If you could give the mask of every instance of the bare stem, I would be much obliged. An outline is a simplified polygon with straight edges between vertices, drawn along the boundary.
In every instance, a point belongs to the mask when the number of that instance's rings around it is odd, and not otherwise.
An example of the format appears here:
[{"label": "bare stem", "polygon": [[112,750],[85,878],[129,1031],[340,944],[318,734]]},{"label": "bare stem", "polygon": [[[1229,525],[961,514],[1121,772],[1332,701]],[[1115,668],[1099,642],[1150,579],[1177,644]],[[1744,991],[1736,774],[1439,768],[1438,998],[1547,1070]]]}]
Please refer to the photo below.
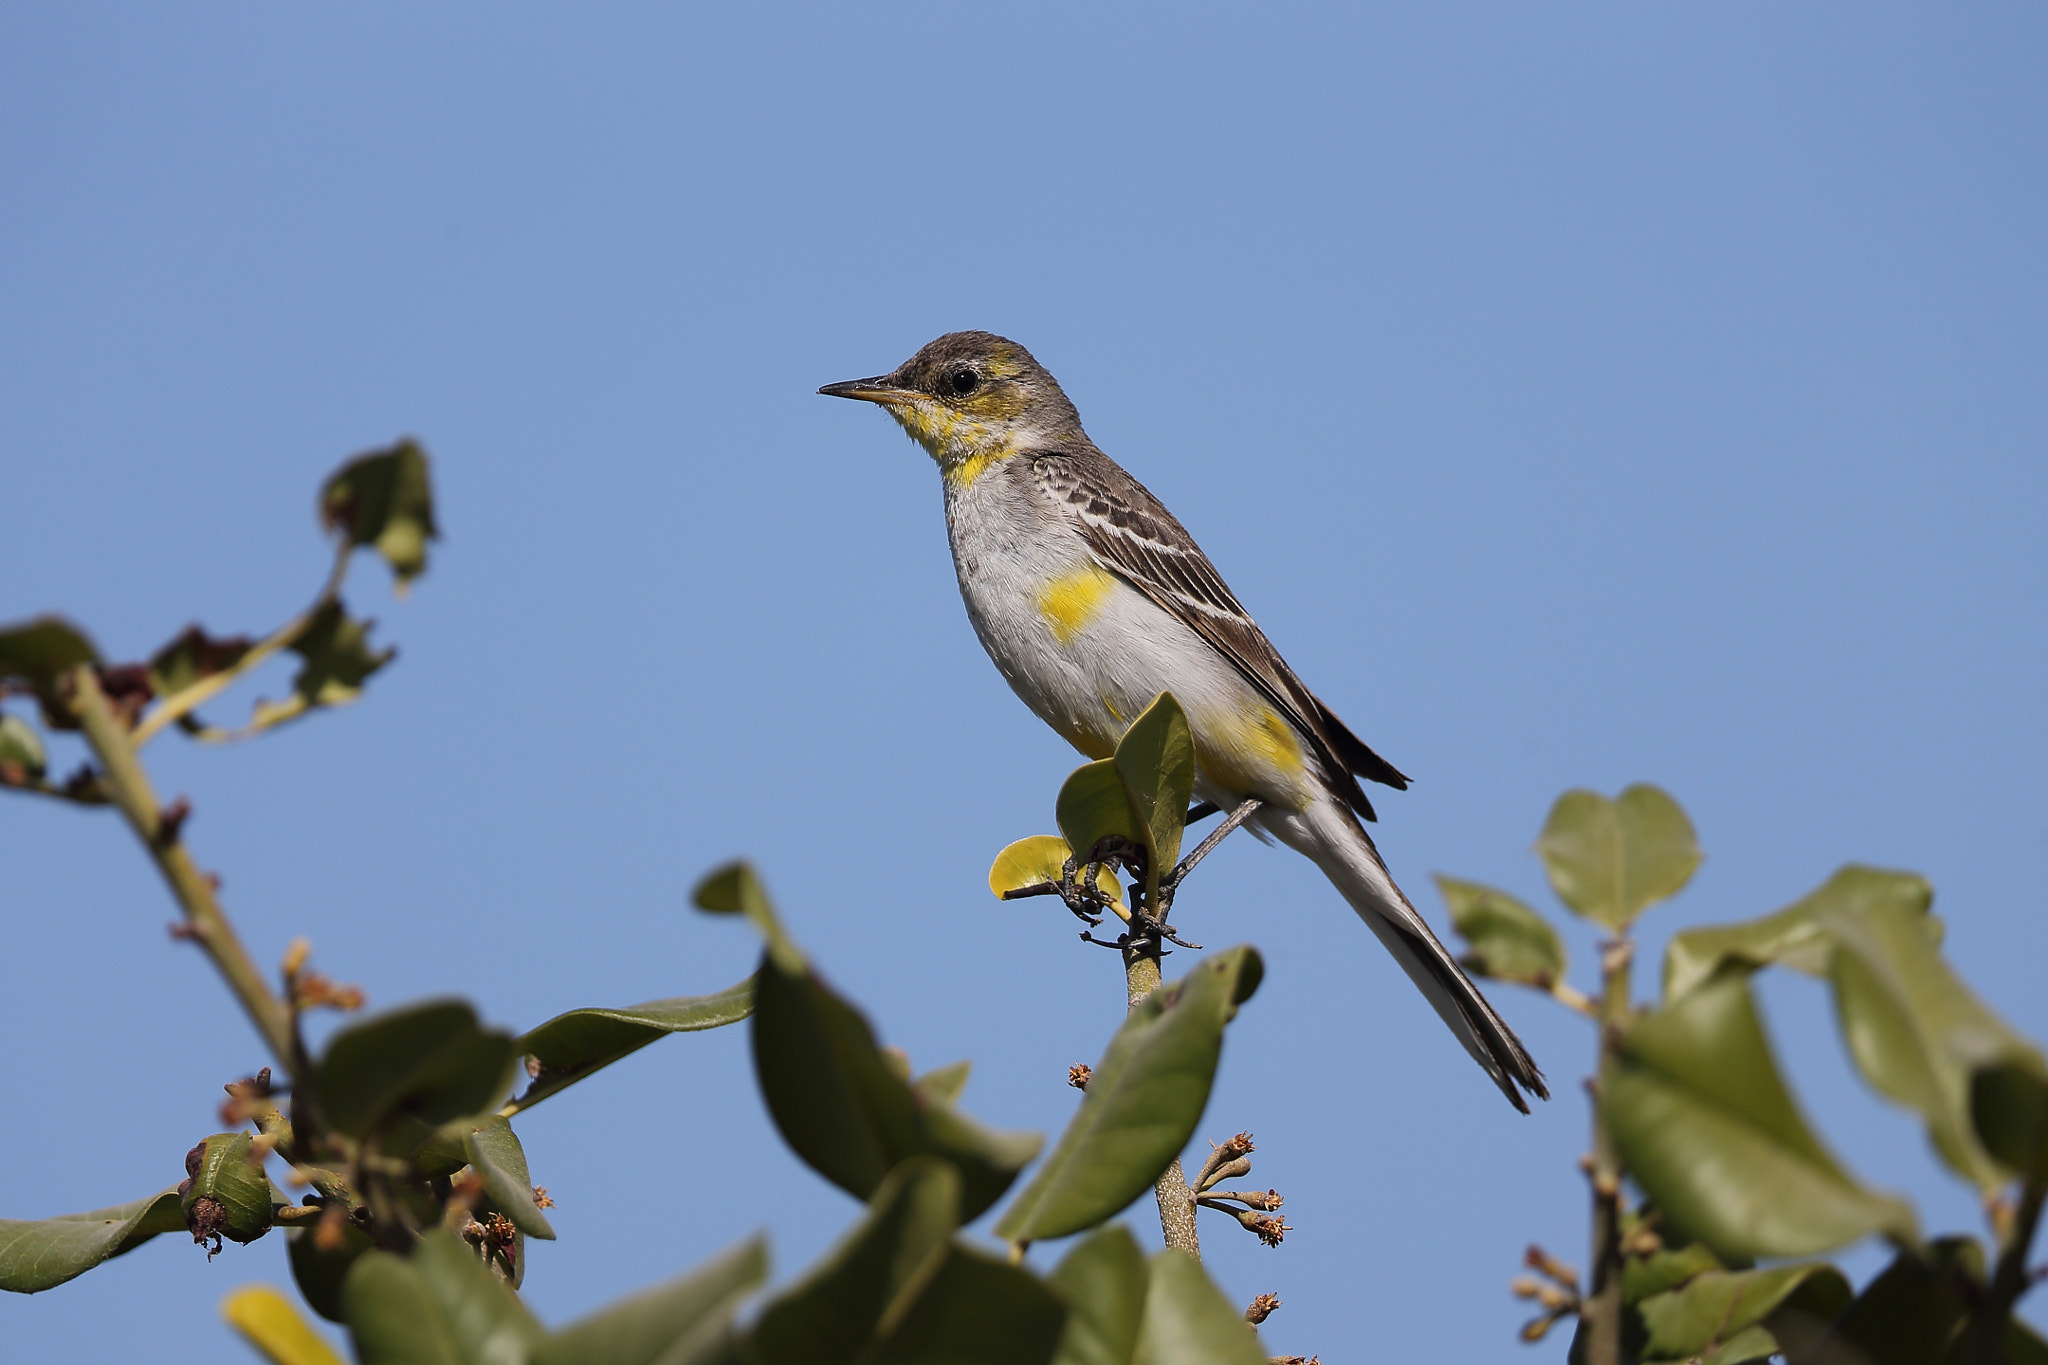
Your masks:
[{"label": "bare stem", "polygon": [[165,727],[185,716],[238,681],[297,638],[320,610],[339,593],[354,546],[343,542],[326,584],[310,606],[249,650],[233,666],[203,678],[160,701],[135,728],[128,740],[137,751]]},{"label": "bare stem", "polygon": [[196,865],[179,837],[174,821],[167,823],[139,759],[132,735],[114,712],[89,665],[69,673],[68,701],[103,769],[105,787],[156,864],[186,916],[186,933],[208,954],[267,1043],[276,1063],[288,1072],[294,1069],[291,1016],[287,1006],[272,992],[221,909],[211,881]]},{"label": "bare stem", "polygon": [[2023,1187],[1988,1290],[1971,1315],[1966,1329],[1968,1346],[1961,1357],[1973,1365],[1994,1365],[2005,1358],[2003,1347],[2017,1302],[2033,1284],[2034,1278],[2025,1265],[2043,1209],[2044,1196],[2048,1196],[2048,1185],[2030,1182]]},{"label": "bare stem", "polygon": [[[1177,1156],[1154,1184],[1163,1237],[1167,1246],[1185,1251],[1199,1260],[1200,1252],[1193,1193],[1187,1183],[1181,1162]],[[1162,979],[1159,958],[1160,945],[1155,938],[1146,948],[1126,948],[1127,1008],[1132,1009],[1161,985]]]},{"label": "bare stem", "polygon": [[1587,1330],[1586,1365],[1622,1365],[1621,1163],[1606,1117],[1600,1088],[1631,1007],[1630,969],[1634,947],[1623,929],[1615,941],[1604,945],[1602,956],[1602,991],[1597,1001],[1599,1036],[1596,1076],[1592,1083],[1594,1151],[1589,1175],[1592,1188],[1592,1266],[1589,1290],[1581,1309]]}]

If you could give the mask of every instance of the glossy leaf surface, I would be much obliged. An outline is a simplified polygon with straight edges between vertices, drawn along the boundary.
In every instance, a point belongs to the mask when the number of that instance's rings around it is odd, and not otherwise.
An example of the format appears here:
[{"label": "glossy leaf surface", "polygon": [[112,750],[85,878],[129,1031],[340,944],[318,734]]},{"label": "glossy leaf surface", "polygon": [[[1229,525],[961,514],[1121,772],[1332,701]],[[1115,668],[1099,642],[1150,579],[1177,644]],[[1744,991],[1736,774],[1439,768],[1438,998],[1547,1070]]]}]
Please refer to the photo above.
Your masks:
[{"label": "glossy leaf surface", "polygon": [[545,1333],[511,1289],[498,1279],[470,1249],[445,1230],[432,1229],[423,1235],[405,1260],[380,1250],[364,1254],[351,1270],[343,1290],[344,1312],[362,1365],[442,1365],[490,1365],[494,1362],[524,1361]]},{"label": "glossy leaf surface", "polygon": [[1620,1040],[1618,1059],[1602,1080],[1606,1115],[1626,1167],[1671,1223],[1705,1243],[1722,1258],[1805,1255],[1842,1245],[1881,1229],[1916,1237],[1912,1213],[1903,1203],[1865,1189],[1826,1152],[1798,1112],[1777,1071],[1752,1003],[1746,978],[1720,978],[1634,1025]]},{"label": "glossy leaf surface", "polygon": [[957,1166],[962,1184],[963,1218],[972,1219],[998,1199],[1042,1145],[1038,1134],[989,1131],[931,1095],[920,1095],[883,1053],[866,1018],[809,972],[786,973],[769,954],[757,975],[757,1007],[750,1034],[757,1075],[765,1100],[785,1140],[812,1168],[860,1199],[872,1195],[888,1172],[910,1156],[941,1155]]},{"label": "glossy leaf surface", "polygon": [[1652,785],[1629,786],[1615,801],[1584,789],[1567,792],[1554,805],[1536,844],[1554,891],[1575,912],[1613,929],[1626,925],[1651,904],[1678,892],[1689,880],[1702,858],[1691,822],[1674,800]]},{"label": "glossy leaf surface", "polygon": [[1178,863],[1187,811],[1192,795],[1196,763],[1191,731],[1182,708],[1170,692],[1162,692],[1129,727],[1118,743],[1112,759],[1147,849],[1146,902],[1152,903],[1160,879]]},{"label": "glossy leaf surface", "polygon": [[763,1310],[745,1347],[748,1357],[773,1365],[827,1365],[863,1358],[905,1320],[920,1294],[934,1280],[950,1255],[952,1235],[959,1222],[960,1177],[947,1163],[933,1158],[912,1158],[879,1183],[865,1219],[812,1271]]},{"label": "glossy leaf surface", "polygon": [[608,1305],[553,1334],[535,1348],[531,1365],[652,1365],[659,1360],[668,1365],[668,1354],[679,1342],[698,1340],[723,1330],[744,1298],[765,1281],[769,1270],[766,1243],[758,1236],[681,1277]]},{"label": "glossy leaf surface", "polygon": [[1056,818],[1063,839],[1081,858],[1102,857],[1125,850],[1144,850],[1146,843],[1144,824],[1133,807],[1114,759],[1104,759],[1077,767],[1064,782],[1056,800]]},{"label": "glossy leaf surface", "polygon": [[1544,917],[1513,896],[1490,887],[1438,875],[1434,878],[1449,910],[1455,930],[1470,944],[1470,951],[1460,959],[1469,972],[1492,979],[1522,983],[1546,990],[1563,978],[1568,960],[1562,940]]},{"label": "glossy leaf surface", "polygon": [[[1039,835],[1021,839],[1005,847],[990,866],[989,887],[997,899],[1006,899],[1009,893],[1035,888],[1059,886],[1064,874],[1064,865],[1073,852],[1066,840],[1056,835]],[[1122,904],[1122,886],[1110,868],[1098,866],[1096,886],[1115,903]]]},{"label": "glossy leaf surface", "polygon": [[487,1122],[471,1131],[464,1139],[464,1150],[471,1167],[482,1179],[493,1205],[527,1236],[554,1241],[555,1233],[537,1205],[522,1144],[506,1119],[493,1114]]},{"label": "glossy leaf surface", "polygon": [[178,1192],[174,1187],[150,1197],[112,1208],[40,1220],[0,1219],[0,1290],[32,1294],[57,1286],[161,1233],[185,1231]]},{"label": "glossy leaf surface", "polygon": [[1979,1144],[1970,1111],[1970,1076],[1975,1069],[2006,1059],[2016,1059],[2045,1075],[2040,1054],[1977,998],[1951,970],[1938,951],[1929,916],[1904,904],[1885,900],[1860,907],[1828,906],[1818,914],[1835,946],[1830,968],[1838,1019],[1853,1059],[1867,1080],[1884,1095],[1920,1113],[1939,1156],[1961,1175],[1988,1191],[2004,1181],[2008,1174]]},{"label": "glossy leaf surface", "polygon": [[786,972],[794,973],[804,971],[804,956],[785,930],[752,867],[743,861],[735,861],[713,871],[700,882],[693,893],[693,902],[702,910],[717,914],[735,914],[744,917],[764,937],[771,955]]},{"label": "glossy leaf surface", "polygon": [[1151,1277],[1145,1258],[1128,1229],[1120,1224],[1103,1227],[1069,1251],[1049,1280],[1068,1306],[1068,1315],[1055,1358],[1056,1365],[1131,1365],[1136,1352]]},{"label": "glossy leaf surface", "polygon": [[1255,949],[1242,946],[1210,955],[1181,980],[1158,989],[1131,1010],[1094,1070],[1080,1107],[1055,1149],[997,1224],[997,1234],[1014,1241],[1033,1241],[1080,1232],[1114,1215],[1148,1189],[1189,1140],[1205,1106],[1219,1058],[1224,1027],[1256,989],[1264,967]]},{"label": "glossy leaf surface", "polygon": [[[1924,917],[1931,903],[1932,890],[1922,877],[1853,865],[1838,870],[1824,885],[1792,905],[1770,915],[1747,921],[1685,930],[1673,936],[1666,952],[1663,977],[1666,1001],[1674,1001],[1728,967],[1752,970],[1776,963],[1815,977],[1827,975],[1834,947],[1824,920],[1831,913],[1863,914],[1879,906],[1894,906]],[[1927,920],[1932,941],[1939,941],[1938,921]]]},{"label": "glossy leaf surface", "polygon": [[517,1052],[536,1061],[540,1069],[525,1092],[514,1101],[514,1112],[524,1110],[669,1034],[712,1029],[743,1020],[752,1013],[754,982],[751,977],[712,995],[664,999],[620,1009],[578,1009],[556,1016],[517,1039]]},{"label": "glossy leaf surface", "polygon": [[1707,1271],[1692,1278],[1680,1288],[1647,1298],[1636,1306],[1648,1333],[1644,1361],[1700,1361],[1704,1365],[1754,1359],[1816,1340],[1852,1300],[1851,1288],[1838,1270],[1826,1264],[1805,1264],[1750,1271]]},{"label": "glossy leaf surface", "polygon": [[1184,1252],[1170,1248],[1157,1253],[1151,1260],[1146,1306],[1134,1359],[1135,1365],[1267,1365],[1268,1358],[1251,1326],[1243,1318],[1240,1310],[1225,1299],[1198,1262]]},{"label": "glossy leaf surface", "polygon": [[379,1014],[347,1026],[334,1035],[316,1069],[314,1080],[319,1104],[327,1122],[340,1133],[359,1138],[374,1128],[401,1116],[431,1126],[482,1112],[501,1102],[509,1090],[517,1055],[511,1034],[481,1027],[471,1006],[458,1000],[421,1002]]}]

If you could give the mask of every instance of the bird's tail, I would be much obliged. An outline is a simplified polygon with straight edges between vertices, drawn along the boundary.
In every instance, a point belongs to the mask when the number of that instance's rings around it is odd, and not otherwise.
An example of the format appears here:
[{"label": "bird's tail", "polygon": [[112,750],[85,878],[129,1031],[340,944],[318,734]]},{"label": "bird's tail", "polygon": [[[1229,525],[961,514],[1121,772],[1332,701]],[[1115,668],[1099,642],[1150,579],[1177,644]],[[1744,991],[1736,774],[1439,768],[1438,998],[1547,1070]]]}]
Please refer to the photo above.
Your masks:
[{"label": "bird's tail", "polygon": [[1321,803],[1310,817],[1316,836],[1313,847],[1305,849],[1397,961],[1462,1044],[1519,1111],[1530,1112],[1521,1089],[1547,1100],[1549,1096],[1542,1074],[1512,1029],[1505,1023],[1393,881],[1369,836],[1350,813],[1332,803]]}]

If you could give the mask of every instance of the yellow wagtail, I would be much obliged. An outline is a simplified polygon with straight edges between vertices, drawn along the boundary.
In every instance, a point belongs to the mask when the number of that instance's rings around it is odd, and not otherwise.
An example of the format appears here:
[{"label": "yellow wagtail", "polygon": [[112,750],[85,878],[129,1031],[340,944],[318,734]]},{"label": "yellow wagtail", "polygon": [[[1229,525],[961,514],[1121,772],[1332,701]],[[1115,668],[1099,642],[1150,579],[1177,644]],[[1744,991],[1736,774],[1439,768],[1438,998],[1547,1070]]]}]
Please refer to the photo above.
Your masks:
[{"label": "yellow wagtail", "polygon": [[1250,796],[1263,801],[1247,823],[1312,859],[1380,939],[1468,1051],[1519,1109],[1528,1110],[1518,1086],[1547,1099],[1543,1077],[1522,1045],[1395,884],[1359,819],[1376,818],[1357,776],[1405,790],[1408,779],[1353,734],[1291,671],[1184,528],[1140,483],[1093,445],[1060,385],[1022,346],[987,332],[942,335],[888,375],[827,385],[819,393],[880,403],[939,463],[953,560],[969,618],[996,667],[1033,712],[1090,759],[1108,756],[1127,725],[1161,692],[1171,690],[1186,712],[1197,751],[1196,794],[1228,811]]}]

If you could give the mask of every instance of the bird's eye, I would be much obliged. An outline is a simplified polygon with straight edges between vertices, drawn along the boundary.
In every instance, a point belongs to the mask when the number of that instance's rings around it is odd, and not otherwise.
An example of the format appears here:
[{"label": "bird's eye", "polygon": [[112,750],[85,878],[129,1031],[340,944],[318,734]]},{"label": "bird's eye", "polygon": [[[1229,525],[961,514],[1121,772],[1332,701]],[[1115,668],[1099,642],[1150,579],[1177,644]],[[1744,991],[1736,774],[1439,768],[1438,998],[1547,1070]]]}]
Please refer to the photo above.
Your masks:
[{"label": "bird's eye", "polygon": [[981,386],[981,376],[972,367],[962,366],[949,371],[943,378],[942,385],[945,392],[951,396],[962,397],[972,394]]}]

